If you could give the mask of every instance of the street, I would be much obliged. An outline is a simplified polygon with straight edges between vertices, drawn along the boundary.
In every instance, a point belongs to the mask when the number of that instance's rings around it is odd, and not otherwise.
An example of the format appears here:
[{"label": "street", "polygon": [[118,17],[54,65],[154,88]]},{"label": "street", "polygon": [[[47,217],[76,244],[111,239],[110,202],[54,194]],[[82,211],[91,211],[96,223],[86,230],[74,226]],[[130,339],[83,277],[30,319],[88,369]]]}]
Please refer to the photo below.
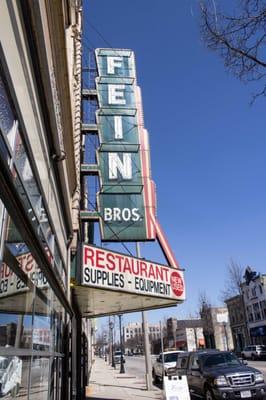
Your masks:
[{"label": "street", "polygon": [[265,381],[266,381],[266,360],[257,360],[255,361],[247,360],[249,366],[253,367],[258,369],[263,373]]},{"label": "street", "polygon": [[[124,365],[125,365],[125,367],[126,373],[134,375],[139,378],[143,378],[144,380],[145,370],[145,360],[144,356],[126,356],[125,359],[126,361]],[[118,363],[117,368],[120,368],[120,366]]]},{"label": "street", "polygon": [[[136,376],[136,377],[144,380],[145,382],[145,372],[146,374],[145,365],[145,360],[144,356],[126,356],[125,359],[126,359],[125,366],[125,370],[127,374],[131,374]],[[161,390],[161,386],[156,384],[155,387],[160,388]],[[152,355],[152,365],[155,359]],[[118,369],[121,366],[117,366]]]}]

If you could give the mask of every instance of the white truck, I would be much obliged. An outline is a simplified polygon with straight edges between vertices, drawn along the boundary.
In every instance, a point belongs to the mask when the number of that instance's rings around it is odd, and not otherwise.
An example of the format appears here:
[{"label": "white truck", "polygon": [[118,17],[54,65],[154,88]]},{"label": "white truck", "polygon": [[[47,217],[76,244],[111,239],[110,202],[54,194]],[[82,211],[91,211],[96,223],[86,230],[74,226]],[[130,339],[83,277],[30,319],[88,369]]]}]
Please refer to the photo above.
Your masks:
[{"label": "white truck", "polygon": [[177,358],[179,353],[183,352],[179,350],[175,350],[173,351],[168,351],[160,353],[153,365],[152,370],[153,379],[155,383],[159,381],[159,380],[162,381],[164,376],[167,375],[168,368],[172,368],[176,366]]},{"label": "white truck", "polygon": [[18,392],[19,388],[21,384],[22,372],[22,360],[17,357],[6,357],[0,356],[0,397],[2,397],[9,393],[11,393],[14,397]]}]

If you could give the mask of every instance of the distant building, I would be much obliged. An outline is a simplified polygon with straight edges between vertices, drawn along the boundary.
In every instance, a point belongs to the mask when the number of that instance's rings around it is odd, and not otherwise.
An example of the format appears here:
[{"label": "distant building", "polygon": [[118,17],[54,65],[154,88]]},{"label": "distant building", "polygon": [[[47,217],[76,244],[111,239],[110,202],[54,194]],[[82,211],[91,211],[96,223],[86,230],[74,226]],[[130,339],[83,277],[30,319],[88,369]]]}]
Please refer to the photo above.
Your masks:
[{"label": "distant building", "polygon": [[205,343],[204,339],[202,323],[201,319],[179,320],[175,318],[169,318],[167,321],[167,346],[170,348],[176,348],[180,350],[185,350],[190,351],[205,347]]},{"label": "distant building", "polygon": [[[138,322],[134,322],[136,323],[131,323],[125,326],[124,329],[124,339],[125,347],[129,350],[136,352],[142,352],[143,350],[144,343],[143,338],[143,334],[142,323]],[[158,324],[148,324],[148,328],[149,338],[150,343],[154,342],[160,339],[160,325]]]},{"label": "distant building", "polygon": [[249,340],[249,344],[266,344],[266,274],[258,274],[252,270],[248,267],[245,273],[245,280],[241,286],[245,308],[246,317]]},{"label": "distant building", "polygon": [[242,295],[237,295],[225,301],[228,309],[230,325],[231,327],[233,340],[234,348],[239,353],[248,343],[249,345],[249,340],[247,328],[247,324],[245,312],[244,300]]},{"label": "distant building", "polygon": [[206,305],[202,307],[201,316],[203,324],[203,331],[205,342],[206,348],[215,348],[221,350],[228,350],[233,349],[234,345],[233,343],[232,334],[229,322],[228,313],[227,307],[211,307]]},{"label": "distant building", "polygon": [[[124,340],[126,341],[129,339],[136,338],[134,337],[139,336],[143,334],[142,323],[138,322],[134,322],[136,323],[131,323],[125,326],[124,329]],[[159,324],[148,324],[148,330],[150,339],[155,339],[153,340],[160,338],[160,328]]]}]

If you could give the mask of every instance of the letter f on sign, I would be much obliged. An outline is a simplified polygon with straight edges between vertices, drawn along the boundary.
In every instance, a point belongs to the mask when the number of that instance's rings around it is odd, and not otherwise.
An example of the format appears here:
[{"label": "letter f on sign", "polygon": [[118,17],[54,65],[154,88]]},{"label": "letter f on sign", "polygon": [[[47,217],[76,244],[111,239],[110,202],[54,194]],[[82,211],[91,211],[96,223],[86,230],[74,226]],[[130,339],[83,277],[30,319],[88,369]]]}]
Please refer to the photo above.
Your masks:
[{"label": "letter f on sign", "polygon": [[107,73],[110,74],[115,74],[115,68],[120,68],[122,67],[122,63],[123,59],[122,57],[114,56],[108,56],[107,59]]}]

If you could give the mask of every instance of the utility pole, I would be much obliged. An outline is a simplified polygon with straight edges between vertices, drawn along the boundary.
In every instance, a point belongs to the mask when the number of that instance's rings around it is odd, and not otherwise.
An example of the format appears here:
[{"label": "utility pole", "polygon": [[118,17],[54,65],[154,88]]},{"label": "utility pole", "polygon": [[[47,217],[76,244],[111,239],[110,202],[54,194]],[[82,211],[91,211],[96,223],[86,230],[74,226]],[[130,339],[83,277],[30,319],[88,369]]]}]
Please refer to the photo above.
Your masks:
[{"label": "utility pole", "polygon": [[120,373],[125,373],[124,362],[123,352],[122,339],[122,332],[121,321],[122,315],[120,314],[118,315],[119,319],[119,323],[120,337],[120,353],[121,351],[120,356]]},{"label": "utility pole", "polygon": [[228,351],[228,340],[226,326],[226,322],[223,322],[224,331],[225,339],[225,350]]},{"label": "utility pole", "polygon": [[[160,331],[161,345],[162,361],[162,371],[165,371],[164,364],[164,346],[163,335],[162,324],[160,320]],[[163,382],[164,384],[164,381]]]},{"label": "utility pole", "polygon": [[[150,348],[148,332],[147,316],[147,312],[143,311],[142,312],[142,323],[143,329],[144,345],[145,359],[146,375],[145,373],[146,380],[146,384],[147,390],[152,390],[152,370],[151,359]],[[140,246],[139,242],[136,242],[136,253],[138,258],[141,258],[140,247]]]}]

